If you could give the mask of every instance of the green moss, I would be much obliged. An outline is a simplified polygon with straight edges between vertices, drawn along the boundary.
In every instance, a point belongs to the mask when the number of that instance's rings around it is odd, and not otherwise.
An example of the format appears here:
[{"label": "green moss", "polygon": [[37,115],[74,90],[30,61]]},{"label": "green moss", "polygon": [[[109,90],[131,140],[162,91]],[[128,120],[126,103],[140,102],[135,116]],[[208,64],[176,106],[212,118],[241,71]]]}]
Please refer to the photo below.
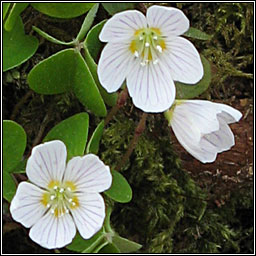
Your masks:
[{"label": "green moss", "polygon": [[[114,204],[114,210],[112,214],[112,223],[117,231],[123,236],[143,244],[142,253],[198,253],[249,252],[253,247],[241,247],[241,241],[253,242],[253,237],[245,237],[245,232],[250,232],[250,230],[245,231],[242,223],[237,215],[237,209],[238,205],[242,206],[242,210],[252,210],[252,202],[246,194],[247,204],[241,205],[238,200],[239,196],[234,197],[224,208],[219,209],[210,198],[208,191],[203,191],[180,165],[180,161],[173,151],[166,122],[162,116],[153,115],[148,118],[146,130],[140,138],[136,148],[132,154],[129,161],[122,170],[123,175],[127,178],[133,190],[133,200],[127,204]],[[119,162],[128,145],[136,126],[124,113],[120,113],[105,131],[102,142],[101,159],[112,166]]]}]

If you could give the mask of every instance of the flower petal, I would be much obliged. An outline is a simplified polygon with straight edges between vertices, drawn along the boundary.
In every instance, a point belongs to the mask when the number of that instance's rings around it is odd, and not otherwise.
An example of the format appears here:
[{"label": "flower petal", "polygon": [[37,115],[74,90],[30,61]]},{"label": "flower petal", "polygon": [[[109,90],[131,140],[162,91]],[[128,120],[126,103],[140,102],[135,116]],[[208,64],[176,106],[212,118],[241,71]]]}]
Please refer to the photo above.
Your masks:
[{"label": "flower petal", "polygon": [[26,182],[21,182],[18,187],[15,195],[12,201],[10,206],[10,210],[12,217],[15,221],[19,222],[23,225],[28,228],[35,224],[43,215],[46,211],[46,208],[41,202],[44,191],[36,186],[30,183]]},{"label": "flower petal", "polygon": [[220,129],[219,130],[203,136],[200,143],[201,148],[205,148],[210,149],[219,153],[230,149],[231,147],[235,145],[235,141],[234,136],[231,130],[223,118],[219,118],[220,125]]},{"label": "flower petal", "polygon": [[183,147],[192,155],[201,162],[206,163],[215,161],[217,154],[230,149],[235,143],[233,134],[227,123],[232,118],[237,120],[242,116],[240,112],[230,107],[225,105],[202,100],[176,100],[176,105],[174,109],[172,118],[170,122],[173,130],[177,138]]},{"label": "flower petal", "polygon": [[80,205],[76,208],[71,210],[72,215],[79,232],[84,239],[88,239],[91,237],[101,229],[105,216],[105,206],[104,201],[100,194],[96,193],[83,193],[78,196],[79,204]]},{"label": "flower petal", "polygon": [[176,100],[177,105],[175,108],[173,117],[176,118],[181,115],[186,116],[186,120],[191,120],[191,121],[190,125],[198,128],[200,134],[204,134],[211,133],[211,132],[219,130],[219,121],[217,118],[217,114],[220,113],[219,107],[213,103],[209,101],[203,100]]},{"label": "flower petal", "polygon": [[121,86],[130,70],[132,66],[133,61],[135,57],[132,54],[129,49],[129,44],[125,43],[122,44],[118,43],[108,43],[104,48],[101,55],[98,65],[98,71],[97,69],[99,80],[102,85],[109,93],[117,91]]},{"label": "flower petal", "polygon": [[163,52],[162,56],[161,61],[163,61],[168,68],[173,80],[181,82],[190,84],[194,84],[198,82],[202,79],[204,71],[200,56],[198,52],[192,43],[185,39],[181,37],[177,37],[170,40],[166,40],[167,52]]},{"label": "flower petal", "polygon": [[187,125],[183,123],[178,122],[177,120],[173,120],[171,125],[173,130],[176,137],[180,143],[186,150],[188,152],[193,156],[200,161],[204,163],[208,162],[212,162],[215,161],[217,155],[217,151],[216,150],[212,151],[205,147],[201,149],[200,141],[198,141],[196,137],[192,136],[197,133],[196,132],[194,127],[192,126]]},{"label": "flower petal", "polygon": [[218,103],[214,103],[218,109],[222,112],[217,115],[221,117],[226,121],[227,125],[228,124],[232,123],[237,122],[241,119],[242,115],[242,113],[236,109],[235,109],[232,107],[224,104]]},{"label": "flower petal", "polygon": [[147,27],[147,24],[145,16],[140,12],[135,10],[128,10],[130,11],[126,11],[115,14],[114,16],[107,21],[102,30],[99,36],[99,39],[104,42],[114,42],[127,40],[133,36],[136,30]]},{"label": "flower petal", "polygon": [[187,31],[189,27],[189,21],[182,11],[176,8],[160,6],[154,5],[147,10],[147,20],[149,27],[154,27],[160,29],[164,36],[175,36],[180,35]]},{"label": "flower petal", "polygon": [[112,178],[109,167],[104,164],[97,156],[92,154],[89,154],[83,157],[75,157],[71,159],[68,163],[66,171],[64,175],[64,181],[70,181],[74,183],[77,191],[90,193],[95,192],[102,192],[110,188],[112,182]]},{"label": "flower petal", "polygon": [[172,104],[175,98],[175,87],[172,79],[167,69],[160,63],[154,64],[151,62],[144,66],[141,65],[139,61],[135,63],[134,67],[128,75],[127,80],[127,85],[129,93],[132,98],[133,102],[135,106],[141,109],[145,112],[162,112],[168,109]]},{"label": "flower petal", "polygon": [[59,248],[63,247],[70,243],[74,237],[76,233],[76,229],[75,224],[70,214],[66,214],[60,217],[55,217],[49,210],[48,213],[35,224],[31,229],[29,235],[31,239],[35,242],[48,249]]},{"label": "flower petal", "polygon": [[61,141],[56,140],[41,144],[37,146],[32,149],[32,153],[27,162],[26,171],[28,177],[30,181],[39,186],[45,189],[49,183],[54,180],[61,181],[65,170],[66,160],[67,153],[65,144]]}]

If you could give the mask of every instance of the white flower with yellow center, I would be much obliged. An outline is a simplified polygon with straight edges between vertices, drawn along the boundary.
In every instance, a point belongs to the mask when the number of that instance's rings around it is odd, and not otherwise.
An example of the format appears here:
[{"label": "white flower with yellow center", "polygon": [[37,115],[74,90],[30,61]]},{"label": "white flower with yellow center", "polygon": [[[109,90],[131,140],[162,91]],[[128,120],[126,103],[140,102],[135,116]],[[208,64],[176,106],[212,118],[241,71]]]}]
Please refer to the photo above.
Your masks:
[{"label": "white flower with yellow center", "polygon": [[30,229],[29,235],[32,240],[44,247],[50,249],[63,247],[70,243],[76,234],[76,227],[84,239],[90,238],[102,227],[105,216],[105,206],[103,198],[99,193],[107,189],[111,186],[112,178],[109,168],[96,156],[91,154],[81,157],[74,157],[66,164],[67,151],[64,143],[60,141],[56,140],[39,145],[33,148],[32,153],[27,162],[26,171],[28,178],[33,183],[25,182],[21,182],[11,203],[10,209],[13,219],[21,223],[26,227]]},{"label": "white flower with yellow center", "polygon": [[170,110],[164,113],[175,135],[180,143],[190,154],[203,163],[207,163],[215,161],[218,152],[219,153],[228,150],[235,144],[234,136],[228,124],[230,124],[239,121],[242,115],[239,111],[227,105],[203,100],[176,100]]},{"label": "white flower with yellow center", "polygon": [[146,18],[140,11],[133,10],[126,11],[116,14],[106,22],[99,36],[100,40],[107,43],[102,52],[98,65],[98,73],[99,79],[102,85],[109,93],[117,91],[121,86],[125,79],[129,93],[132,98],[134,105],[146,112],[162,112],[170,108],[175,98],[175,86],[173,81],[179,81],[184,83],[193,84],[198,82],[203,77],[203,66],[199,54],[193,44],[184,38],[179,36],[188,30],[189,26],[189,21],[180,9],[170,7],[152,6],[147,11]]}]

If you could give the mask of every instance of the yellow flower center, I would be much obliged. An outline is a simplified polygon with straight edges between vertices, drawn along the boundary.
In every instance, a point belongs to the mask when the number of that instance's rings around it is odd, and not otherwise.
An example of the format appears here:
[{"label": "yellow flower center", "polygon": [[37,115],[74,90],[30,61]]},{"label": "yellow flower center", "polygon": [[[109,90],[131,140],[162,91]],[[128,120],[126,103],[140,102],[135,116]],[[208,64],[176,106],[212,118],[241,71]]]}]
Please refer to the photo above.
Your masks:
[{"label": "yellow flower center", "polygon": [[140,29],[135,31],[133,38],[133,39],[130,44],[129,48],[133,55],[137,58],[141,58],[141,65],[144,66],[153,60],[153,64],[157,64],[158,62],[159,56],[166,48],[164,37],[161,32],[158,28],[150,27],[152,28],[146,28]]},{"label": "yellow flower center", "polygon": [[74,183],[70,181],[66,181],[62,183],[58,181],[52,181],[47,185],[47,190],[43,195],[41,199],[41,203],[56,217],[60,217],[67,213],[72,209],[74,209],[78,207],[79,206],[79,202],[78,198],[76,194],[76,187]]}]

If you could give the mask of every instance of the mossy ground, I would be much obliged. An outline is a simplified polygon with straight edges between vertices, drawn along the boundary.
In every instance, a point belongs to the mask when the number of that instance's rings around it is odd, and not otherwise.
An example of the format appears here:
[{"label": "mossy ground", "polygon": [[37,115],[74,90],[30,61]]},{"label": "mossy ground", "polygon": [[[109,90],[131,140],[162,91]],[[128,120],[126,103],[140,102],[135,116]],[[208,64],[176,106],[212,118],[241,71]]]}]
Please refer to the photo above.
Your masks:
[{"label": "mossy ground", "polygon": [[[215,196],[211,188],[218,183],[213,178],[211,186],[204,186],[200,181],[200,165],[196,176],[189,173],[175,151],[170,131],[162,114],[148,116],[147,126],[129,160],[122,169],[122,173],[128,180],[133,190],[133,200],[127,204],[114,203],[114,211],[112,215],[112,223],[116,230],[123,236],[143,244],[140,252],[149,253],[253,253],[253,189],[251,180],[246,180],[242,189],[235,185],[228,192],[228,196],[225,200],[225,204],[217,204]],[[207,91],[199,97],[206,99],[217,100],[223,102],[232,99],[253,99],[253,3],[168,3],[167,5],[181,8],[188,17],[192,26],[214,36],[211,41],[192,40],[199,51],[211,62],[213,75],[212,83]],[[63,48],[40,39],[41,44],[37,52],[30,60],[19,67],[4,73],[3,82],[3,119],[13,119],[24,127],[28,138],[27,157],[33,145],[40,143],[42,139],[53,126],[68,117],[85,110],[75,97],[71,94],[48,96],[39,95],[30,91],[26,82],[27,74],[35,64]],[[120,110],[104,131],[99,153],[102,160],[114,168],[124,154],[133,135],[135,127],[141,117],[141,112],[133,107],[129,99],[126,106]],[[61,39],[69,41],[75,36],[83,20],[83,16],[75,19],[62,21],[52,19],[40,14],[30,7],[22,15],[27,33],[31,33],[31,26],[40,24],[40,28]],[[5,202],[4,220],[3,253],[43,253],[48,252],[34,244],[27,235],[29,231],[13,223],[8,212],[8,206]],[[90,114],[90,136],[100,119]],[[101,7],[98,16],[103,20],[107,15]]]}]

